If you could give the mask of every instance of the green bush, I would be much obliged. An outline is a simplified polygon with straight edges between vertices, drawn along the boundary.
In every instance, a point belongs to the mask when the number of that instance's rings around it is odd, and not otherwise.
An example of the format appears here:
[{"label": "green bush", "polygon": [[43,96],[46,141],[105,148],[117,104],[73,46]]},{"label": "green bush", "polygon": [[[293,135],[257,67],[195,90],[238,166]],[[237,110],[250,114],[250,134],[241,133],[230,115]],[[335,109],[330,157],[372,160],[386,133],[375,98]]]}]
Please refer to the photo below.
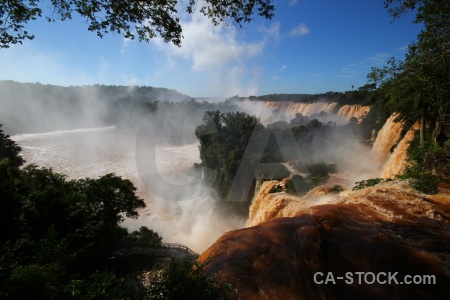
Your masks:
[{"label": "green bush", "polygon": [[411,149],[410,149],[408,158],[407,159],[407,164],[403,173],[400,177],[402,179],[411,179],[411,186],[415,189],[426,194],[434,194],[438,192],[438,185],[440,181],[440,177],[427,171],[424,171],[424,165],[425,157],[427,153],[432,154],[438,156],[442,151],[439,145],[429,142],[424,142]]},{"label": "green bush", "polygon": [[[317,186],[326,182],[329,178],[329,174],[330,170],[329,165],[323,162],[319,162],[321,163],[309,164],[308,163],[307,167],[311,177],[311,179],[315,186]],[[333,168],[332,171],[334,170]]]},{"label": "green bush", "polygon": [[371,179],[364,180],[354,183],[357,185],[352,188],[353,191],[358,190],[360,190],[369,187],[374,186],[380,183],[392,181],[392,179],[373,178]]},{"label": "green bush", "polygon": [[231,286],[227,283],[219,282],[216,275],[208,276],[204,275],[204,268],[210,261],[200,264],[191,259],[187,258],[179,262],[171,262],[163,271],[150,281],[152,284],[148,287],[146,299],[201,299],[208,300],[227,299],[229,291],[231,291]]},{"label": "green bush", "polygon": [[411,181],[411,186],[415,189],[426,194],[436,194],[438,191],[438,185],[440,181],[440,177],[435,175],[429,174],[424,174],[419,178],[413,178]]}]

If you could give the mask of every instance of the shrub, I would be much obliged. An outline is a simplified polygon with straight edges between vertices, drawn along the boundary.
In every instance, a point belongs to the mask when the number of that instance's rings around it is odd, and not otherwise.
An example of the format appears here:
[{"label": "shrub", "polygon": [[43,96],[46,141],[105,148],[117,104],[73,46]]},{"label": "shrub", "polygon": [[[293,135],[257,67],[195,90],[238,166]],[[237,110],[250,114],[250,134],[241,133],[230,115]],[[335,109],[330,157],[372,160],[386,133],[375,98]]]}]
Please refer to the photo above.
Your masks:
[{"label": "shrub", "polygon": [[440,177],[436,175],[428,174],[424,174],[419,178],[413,178],[411,182],[411,186],[415,189],[426,194],[436,194],[438,191],[438,185],[440,181]]},{"label": "shrub", "polygon": [[311,177],[311,179],[315,186],[317,186],[326,182],[329,178],[329,167],[326,163],[322,162],[319,163],[311,164],[306,165],[308,166],[307,167]]},{"label": "shrub", "polygon": [[438,185],[440,181],[440,176],[433,174],[429,171],[424,171],[424,166],[425,158],[427,154],[431,154],[438,157],[442,150],[439,146],[433,143],[427,142],[423,142],[409,151],[409,155],[407,159],[407,164],[403,173],[400,178],[404,179],[411,178],[411,186],[415,189],[426,194],[434,194],[438,192]]},{"label": "shrub", "polygon": [[179,262],[173,261],[160,273],[155,274],[154,278],[149,279],[152,284],[148,287],[146,299],[202,299],[206,300],[211,299],[228,299],[228,294],[232,289],[230,284],[219,281],[216,274],[209,276],[205,276],[205,267],[210,261],[200,264],[191,259],[187,258]]},{"label": "shrub", "polygon": [[371,179],[364,180],[354,183],[357,185],[352,188],[353,191],[358,190],[360,190],[369,187],[374,186],[380,183],[392,181],[392,179],[373,178]]}]

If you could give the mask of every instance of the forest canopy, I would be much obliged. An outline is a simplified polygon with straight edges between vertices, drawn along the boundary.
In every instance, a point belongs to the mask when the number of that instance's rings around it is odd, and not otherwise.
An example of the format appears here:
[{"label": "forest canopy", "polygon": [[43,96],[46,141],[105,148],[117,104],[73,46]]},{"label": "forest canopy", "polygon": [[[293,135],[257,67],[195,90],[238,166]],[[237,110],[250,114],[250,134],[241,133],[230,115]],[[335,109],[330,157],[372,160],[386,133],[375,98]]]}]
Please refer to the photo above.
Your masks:
[{"label": "forest canopy", "polygon": [[257,15],[268,19],[272,18],[275,8],[270,0],[240,0],[224,1],[208,0],[200,1],[194,0],[184,1],[172,0],[164,1],[144,0],[140,1],[112,0],[89,1],[83,0],[53,0],[49,3],[38,0],[27,1],[21,0],[0,1],[0,48],[7,48],[14,44],[20,43],[24,40],[30,40],[35,37],[27,28],[28,23],[39,18],[45,18],[48,22],[63,21],[72,18],[76,13],[83,18],[88,26],[88,30],[95,32],[100,37],[112,32],[122,35],[126,38],[133,39],[137,38],[141,41],[148,41],[158,35],[162,37],[165,42],[171,42],[177,46],[181,45],[183,36],[178,11],[181,9],[190,14],[197,10],[210,19],[213,24],[217,25],[230,21],[240,26],[242,23],[249,22]]}]

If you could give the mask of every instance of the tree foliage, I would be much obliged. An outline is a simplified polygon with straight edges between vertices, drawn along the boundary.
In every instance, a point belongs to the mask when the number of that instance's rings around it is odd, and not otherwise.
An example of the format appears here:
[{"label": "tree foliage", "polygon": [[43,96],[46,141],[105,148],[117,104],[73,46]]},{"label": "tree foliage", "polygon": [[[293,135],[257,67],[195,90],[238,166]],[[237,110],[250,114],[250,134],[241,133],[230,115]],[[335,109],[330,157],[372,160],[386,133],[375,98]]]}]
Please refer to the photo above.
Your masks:
[{"label": "tree foliage", "polygon": [[51,12],[47,14],[44,1],[36,0],[8,0],[0,2],[0,47],[6,48],[13,44],[21,43],[26,39],[33,39],[34,35],[27,30],[26,24],[44,16],[48,22],[69,20],[76,13],[86,21],[89,31],[96,32],[99,38],[110,32],[121,34],[126,38],[133,39],[137,38],[141,41],[147,41],[159,35],[167,42],[171,42],[178,46],[181,46],[182,32],[178,10],[182,9],[191,14],[197,9],[204,15],[210,19],[214,25],[230,21],[240,25],[245,22],[250,22],[255,14],[268,19],[272,19],[274,8],[271,0],[217,1],[213,0],[208,0],[200,2],[196,0],[183,1],[173,0],[160,1],[152,0],[135,1],[119,0],[102,0],[98,1],[76,0],[53,0],[49,3]]},{"label": "tree foliage", "polygon": [[390,105],[405,119],[414,120],[421,119],[421,141],[423,141],[423,131],[428,116],[448,109],[448,98],[450,94],[450,17],[450,2],[446,0],[386,0],[385,5],[394,20],[411,11],[416,13],[415,23],[423,24],[423,28],[416,40],[408,46],[408,52],[403,61],[393,59],[389,60],[387,66],[380,68],[374,68],[368,76],[371,81],[379,83],[382,91],[389,99]]},{"label": "tree foliage", "polygon": [[202,124],[197,127],[195,133],[200,142],[200,157],[202,161],[202,166],[218,171],[213,184],[222,195],[226,194],[231,185],[252,134],[264,128],[256,117],[247,114],[242,112],[232,112],[222,113],[219,111],[207,111],[204,115]]},{"label": "tree foliage", "polygon": [[0,156],[3,160],[7,160],[12,166],[18,167],[22,165],[25,161],[24,160],[19,154],[22,148],[18,145],[12,140],[11,140],[9,135],[4,134],[3,130],[2,129],[3,124],[0,124]]},{"label": "tree foliage", "polygon": [[165,269],[160,266],[164,281],[153,281],[151,288],[144,284],[143,273],[157,266],[158,260],[154,255],[122,254],[123,250],[135,247],[162,247],[161,242],[162,238],[155,232],[145,227],[131,233],[119,226],[125,217],[134,218],[138,216],[137,210],[145,205],[142,199],[137,197],[132,183],[113,174],[108,174],[96,179],[69,180],[63,175],[54,172],[50,169],[29,165],[19,169],[23,161],[19,155],[20,147],[5,134],[0,128],[0,225],[3,230],[0,233],[0,299],[161,299],[158,293],[155,298],[154,290],[164,290],[164,299],[218,299],[225,291],[226,285],[218,283],[214,278],[203,275],[203,267],[191,263],[172,264]]},{"label": "tree foliage", "polygon": [[415,189],[426,194],[434,194],[438,192],[438,185],[440,181],[441,177],[431,170],[427,170],[424,166],[425,160],[427,155],[435,155],[439,156],[442,152],[442,149],[437,145],[433,143],[427,142],[423,142],[410,149],[408,157],[406,161],[407,163],[404,171],[399,178],[406,179],[410,179],[411,185]]},{"label": "tree foliage", "polygon": [[227,299],[227,294],[231,291],[231,287],[227,284],[219,281],[215,275],[208,277],[204,275],[204,269],[208,262],[200,264],[188,258],[176,263],[172,262],[168,266],[162,273],[153,274],[152,283],[148,289],[146,297],[149,299],[165,299],[169,300],[184,299],[195,299],[214,300]]},{"label": "tree foliage", "polygon": [[[337,109],[344,105],[352,105],[356,104],[365,105],[370,105],[375,102],[376,92],[375,84],[369,83],[355,90],[340,92],[329,91],[324,93],[312,94],[272,94],[257,96],[250,96],[249,99],[258,101],[293,102],[305,103],[320,102],[338,102]],[[246,97],[240,97],[236,96],[228,99],[229,101],[246,99]]]}]

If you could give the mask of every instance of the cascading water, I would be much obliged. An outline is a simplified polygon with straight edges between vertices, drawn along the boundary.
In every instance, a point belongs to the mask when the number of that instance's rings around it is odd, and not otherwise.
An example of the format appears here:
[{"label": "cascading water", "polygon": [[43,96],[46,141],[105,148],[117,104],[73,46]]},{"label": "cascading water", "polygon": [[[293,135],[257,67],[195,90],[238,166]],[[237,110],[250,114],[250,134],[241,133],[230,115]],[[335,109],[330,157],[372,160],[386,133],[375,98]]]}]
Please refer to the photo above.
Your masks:
[{"label": "cascading water", "polygon": [[339,109],[338,114],[339,115],[345,118],[346,121],[348,121],[353,117],[358,118],[356,119],[360,120],[365,117],[365,116],[370,110],[370,106],[354,105],[344,105]]},{"label": "cascading water", "polygon": [[395,122],[398,115],[394,113],[387,120],[379,132],[374,143],[372,147],[372,151],[378,155],[380,162],[384,163],[388,158],[391,154],[391,148],[399,141],[401,137],[401,133],[403,129],[403,122]]},{"label": "cascading water", "polygon": [[[284,181],[274,181],[264,182],[259,190],[255,195],[251,204],[249,218],[247,222],[247,226],[254,226],[263,222],[282,217],[291,217],[301,210],[316,205],[335,202],[339,195],[335,193],[329,193],[335,184],[351,187],[354,182],[344,182],[347,177],[354,177],[356,173],[362,173],[354,167],[346,171],[351,174],[341,174],[333,175],[329,183],[315,188],[302,197],[298,197],[281,192],[282,193],[269,193],[271,189],[279,185],[284,185]],[[365,160],[360,162],[360,165],[368,165],[371,155],[378,159],[379,163],[374,173],[367,172],[358,180],[378,177],[391,178],[401,173],[404,169],[406,163],[407,151],[410,142],[414,137],[415,132],[420,127],[417,122],[402,139],[401,135],[403,128],[403,122],[395,122],[397,115],[393,114],[386,122],[378,134],[370,153],[366,153]],[[340,196],[344,196],[349,191],[341,193]],[[395,146],[394,150],[391,154],[391,149]],[[360,151],[367,151],[361,147]]]},{"label": "cascading water", "polygon": [[276,109],[282,110],[288,112],[293,116],[298,113],[300,113],[305,116],[310,116],[314,114],[319,113],[323,111],[327,113],[331,113],[338,103],[315,102],[317,103],[304,103],[282,102],[274,102],[268,101],[264,102],[264,106],[271,108]]},{"label": "cascading water", "polygon": [[381,176],[383,178],[391,178],[402,173],[405,168],[406,164],[407,152],[411,142],[414,138],[415,132],[419,129],[420,125],[417,121],[412,127],[406,134],[398,144],[393,152],[389,157],[382,169]]},{"label": "cascading water", "polygon": [[[329,103],[325,102],[304,103],[284,102],[280,102],[266,101],[263,106],[274,109],[278,109],[282,111],[289,112],[292,117],[299,113],[305,116],[310,116],[322,112],[322,111],[331,114],[335,109],[338,104],[334,102]],[[338,110],[337,115],[343,117],[345,121],[349,121],[352,117],[356,117],[359,120],[365,116],[370,110],[370,106],[354,105],[344,105]]]}]

